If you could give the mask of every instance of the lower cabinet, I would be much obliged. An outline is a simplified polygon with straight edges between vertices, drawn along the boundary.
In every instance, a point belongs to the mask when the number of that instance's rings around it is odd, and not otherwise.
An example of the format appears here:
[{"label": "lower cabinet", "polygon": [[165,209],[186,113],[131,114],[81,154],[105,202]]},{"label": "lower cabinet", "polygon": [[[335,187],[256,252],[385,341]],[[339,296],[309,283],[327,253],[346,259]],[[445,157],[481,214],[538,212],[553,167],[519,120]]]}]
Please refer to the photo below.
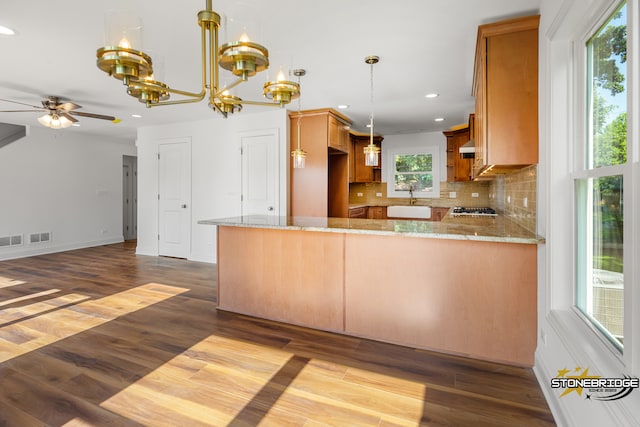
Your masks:
[{"label": "lower cabinet", "polygon": [[365,206],[361,207],[349,208],[348,213],[348,217],[351,218],[367,218],[368,211],[368,207]]},{"label": "lower cabinet", "polygon": [[431,210],[431,216],[430,220],[433,221],[441,221],[447,213],[449,209],[450,208],[444,207],[432,207]]},{"label": "lower cabinet", "polygon": [[372,219],[387,219],[386,206],[369,206],[368,209],[367,218]]}]

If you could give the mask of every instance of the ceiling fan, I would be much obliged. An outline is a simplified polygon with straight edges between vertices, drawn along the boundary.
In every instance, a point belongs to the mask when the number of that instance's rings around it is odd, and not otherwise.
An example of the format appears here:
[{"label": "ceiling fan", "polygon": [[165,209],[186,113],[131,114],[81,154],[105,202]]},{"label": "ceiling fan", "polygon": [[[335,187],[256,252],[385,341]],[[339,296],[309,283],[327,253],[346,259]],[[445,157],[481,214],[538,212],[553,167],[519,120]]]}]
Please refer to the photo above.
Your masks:
[{"label": "ceiling fan", "polygon": [[28,106],[34,108],[25,110],[0,110],[0,112],[45,112],[46,114],[38,118],[38,121],[44,126],[56,129],[65,128],[70,126],[74,123],[78,121],[74,116],[86,117],[107,120],[117,123],[119,120],[112,116],[103,115],[92,113],[77,111],[81,106],[72,102],[63,102],[58,96],[49,96],[41,101],[43,107],[40,107],[24,103],[5,99],[0,99],[2,101]]}]

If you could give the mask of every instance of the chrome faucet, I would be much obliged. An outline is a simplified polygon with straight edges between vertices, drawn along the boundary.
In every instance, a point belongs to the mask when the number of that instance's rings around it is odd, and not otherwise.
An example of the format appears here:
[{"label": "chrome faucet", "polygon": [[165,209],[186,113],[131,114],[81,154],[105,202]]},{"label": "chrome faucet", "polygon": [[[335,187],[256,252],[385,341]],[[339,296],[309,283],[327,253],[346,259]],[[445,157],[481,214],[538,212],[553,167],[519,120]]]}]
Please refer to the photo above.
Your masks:
[{"label": "chrome faucet", "polygon": [[416,203],[416,199],[413,196],[414,187],[412,183],[409,187],[410,201],[410,205],[414,205]]}]

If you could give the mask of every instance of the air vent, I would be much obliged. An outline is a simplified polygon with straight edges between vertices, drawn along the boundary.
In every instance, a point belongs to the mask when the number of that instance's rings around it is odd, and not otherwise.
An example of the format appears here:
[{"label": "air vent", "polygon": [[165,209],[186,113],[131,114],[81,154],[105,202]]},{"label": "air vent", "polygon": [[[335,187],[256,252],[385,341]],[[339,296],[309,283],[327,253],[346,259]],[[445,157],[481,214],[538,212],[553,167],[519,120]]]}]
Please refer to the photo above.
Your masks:
[{"label": "air vent", "polygon": [[30,242],[31,244],[38,243],[45,243],[50,241],[51,239],[51,233],[49,232],[42,232],[40,233],[34,233],[30,234]]},{"label": "air vent", "polygon": [[4,236],[0,237],[0,247],[19,246],[23,244],[23,242],[22,235],[16,235],[12,236]]}]

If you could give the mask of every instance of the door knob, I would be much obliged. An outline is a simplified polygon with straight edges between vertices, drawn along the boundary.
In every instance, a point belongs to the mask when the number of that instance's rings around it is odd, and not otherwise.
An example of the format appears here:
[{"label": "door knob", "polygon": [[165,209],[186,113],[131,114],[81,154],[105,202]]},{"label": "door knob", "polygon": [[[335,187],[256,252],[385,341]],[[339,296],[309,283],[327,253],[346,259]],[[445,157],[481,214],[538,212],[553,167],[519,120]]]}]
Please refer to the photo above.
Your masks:
[{"label": "door knob", "polygon": [[273,211],[274,209],[274,207],[273,206],[269,206],[268,209],[268,211]]},{"label": "door knob", "polygon": [[182,204],[181,207],[181,208],[186,209],[187,207],[187,205],[186,204]]}]

